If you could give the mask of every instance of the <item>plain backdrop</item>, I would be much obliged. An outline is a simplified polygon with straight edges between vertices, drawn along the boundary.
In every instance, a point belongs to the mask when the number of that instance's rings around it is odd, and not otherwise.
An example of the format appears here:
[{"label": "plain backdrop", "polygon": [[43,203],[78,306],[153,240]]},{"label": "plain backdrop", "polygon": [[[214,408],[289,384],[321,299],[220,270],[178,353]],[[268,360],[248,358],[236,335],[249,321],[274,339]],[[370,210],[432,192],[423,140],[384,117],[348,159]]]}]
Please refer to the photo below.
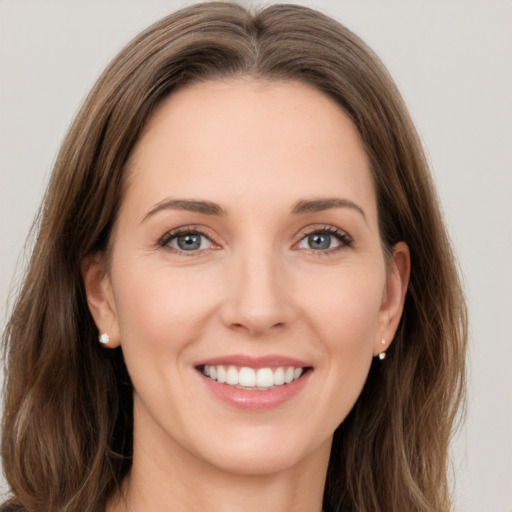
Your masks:
[{"label": "plain backdrop", "polygon": [[[300,3],[324,10],[363,37],[385,62],[400,87],[426,147],[464,279],[470,310],[470,389],[467,421],[453,441],[456,512],[512,512],[512,277],[512,2],[508,0],[314,0]],[[5,324],[9,293],[13,293],[24,263],[22,248],[41,198],[60,143],[79,105],[105,65],[132,36],[160,17],[188,3],[171,0],[0,0],[0,326]]]}]

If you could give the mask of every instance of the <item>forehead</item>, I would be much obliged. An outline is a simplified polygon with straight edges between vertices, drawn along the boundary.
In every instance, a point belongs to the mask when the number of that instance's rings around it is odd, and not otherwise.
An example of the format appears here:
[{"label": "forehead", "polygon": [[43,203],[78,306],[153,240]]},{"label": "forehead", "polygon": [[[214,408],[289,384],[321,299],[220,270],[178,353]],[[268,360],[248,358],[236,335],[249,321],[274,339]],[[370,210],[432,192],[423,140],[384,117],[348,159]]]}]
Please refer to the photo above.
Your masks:
[{"label": "forehead", "polygon": [[154,197],[181,194],[204,197],[221,203],[227,194],[273,197],[284,202],[294,183],[293,189],[302,188],[302,195],[331,195],[335,192],[375,203],[368,161],[361,139],[351,120],[332,99],[310,86],[294,81],[262,81],[251,78],[197,83],[184,88],[166,98],[153,113],[132,153],[128,190],[137,188],[137,196],[141,199],[143,190]]}]

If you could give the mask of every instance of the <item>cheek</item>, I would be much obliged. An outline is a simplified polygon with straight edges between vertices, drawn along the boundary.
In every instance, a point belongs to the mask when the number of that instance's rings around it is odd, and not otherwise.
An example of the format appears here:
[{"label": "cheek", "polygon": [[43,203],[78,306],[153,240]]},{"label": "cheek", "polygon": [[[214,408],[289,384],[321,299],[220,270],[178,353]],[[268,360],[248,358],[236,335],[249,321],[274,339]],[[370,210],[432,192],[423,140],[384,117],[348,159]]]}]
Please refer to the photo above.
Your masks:
[{"label": "cheek", "polygon": [[317,416],[323,418],[322,431],[325,436],[330,435],[346,417],[354,405],[364,385],[372,362],[374,341],[376,336],[385,274],[377,265],[372,272],[365,272],[354,265],[349,268],[340,268],[323,277],[319,272],[313,277],[301,280],[302,284],[294,289],[297,301],[301,306],[301,334],[307,333],[307,338],[315,345],[318,365],[314,377],[321,383],[322,391],[317,394],[314,411]]},{"label": "cheek", "polygon": [[[325,339],[330,345],[331,349],[336,351],[352,348],[356,350],[361,348],[363,344],[373,344],[380,311],[384,282],[384,275],[380,272],[367,273],[354,271],[340,272],[328,276],[324,281],[318,279],[306,284],[300,292],[302,305],[301,311],[316,331],[323,333]],[[312,294],[307,290],[316,290]]]},{"label": "cheek", "polygon": [[383,281],[381,275],[366,276],[362,274],[352,274],[336,281],[335,286],[314,305],[310,304],[309,308],[317,308],[312,311],[309,324],[322,335],[318,338],[325,356],[325,376],[331,395],[329,410],[334,425],[338,425],[346,416],[352,408],[360,393],[366,380],[373,356],[373,349],[378,330]]},{"label": "cheek", "polygon": [[132,265],[127,278],[118,274],[115,299],[117,315],[123,347],[136,345],[147,349],[151,348],[151,352],[158,355],[160,351],[169,350],[169,343],[175,349],[185,346],[196,338],[202,322],[206,322],[215,307],[215,296],[207,279],[200,279],[199,274],[189,270],[174,273],[170,268]]}]

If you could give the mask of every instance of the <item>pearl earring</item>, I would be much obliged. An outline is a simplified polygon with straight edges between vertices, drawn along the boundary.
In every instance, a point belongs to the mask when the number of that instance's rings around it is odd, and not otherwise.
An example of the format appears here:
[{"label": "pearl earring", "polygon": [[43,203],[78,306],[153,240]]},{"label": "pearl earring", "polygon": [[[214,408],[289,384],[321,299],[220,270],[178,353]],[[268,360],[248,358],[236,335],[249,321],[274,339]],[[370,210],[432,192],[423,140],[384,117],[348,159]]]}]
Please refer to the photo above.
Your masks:
[{"label": "pearl earring", "polygon": [[[378,356],[380,360],[384,360],[386,356],[386,353],[384,349],[383,351],[378,354]],[[381,343],[384,347],[386,344],[386,340],[384,338],[381,341]]]},{"label": "pearl earring", "polygon": [[101,333],[98,338],[98,339],[101,344],[107,344],[110,340],[108,333],[104,332],[106,333]]}]

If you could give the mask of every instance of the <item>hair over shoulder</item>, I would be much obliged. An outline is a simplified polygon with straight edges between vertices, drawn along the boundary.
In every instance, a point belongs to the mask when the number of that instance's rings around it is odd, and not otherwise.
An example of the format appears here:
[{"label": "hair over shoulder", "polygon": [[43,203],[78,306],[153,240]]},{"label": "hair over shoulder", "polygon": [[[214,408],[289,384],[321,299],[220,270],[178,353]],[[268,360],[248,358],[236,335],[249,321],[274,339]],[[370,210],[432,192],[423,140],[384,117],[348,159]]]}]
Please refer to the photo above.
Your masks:
[{"label": "hair over shoulder", "polygon": [[80,264],[93,251],[106,251],[123,193],[128,158],[151,113],[166,96],[192,82],[248,76],[268,80],[293,80],[309,84],[335,100],[350,117],[360,133],[370,164],[377,198],[382,245],[389,255],[395,243],[405,240],[411,252],[411,275],[403,317],[384,364],[372,364],[366,384],[354,408],[335,432],[324,496],[325,512],[446,512],[452,508],[447,477],[449,440],[465,392],[466,309],[457,270],[422,146],[396,86],[378,58],[356,35],[329,17],[308,8],[292,5],[274,5],[255,12],[235,3],[214,2],[193,5],[162,19],[131,41],[103,72],[79,111],[61,147],[39,217],[37,238],[24,280],[3,336],[6,372],[2,444],[3,468],[12,493],[11,503],[25,511],[97,512],[104,509],[108,498],[130,469],[132,450],[132,388],[120,349],[104,351],[97,343],[97,330],[87,307]]}]

